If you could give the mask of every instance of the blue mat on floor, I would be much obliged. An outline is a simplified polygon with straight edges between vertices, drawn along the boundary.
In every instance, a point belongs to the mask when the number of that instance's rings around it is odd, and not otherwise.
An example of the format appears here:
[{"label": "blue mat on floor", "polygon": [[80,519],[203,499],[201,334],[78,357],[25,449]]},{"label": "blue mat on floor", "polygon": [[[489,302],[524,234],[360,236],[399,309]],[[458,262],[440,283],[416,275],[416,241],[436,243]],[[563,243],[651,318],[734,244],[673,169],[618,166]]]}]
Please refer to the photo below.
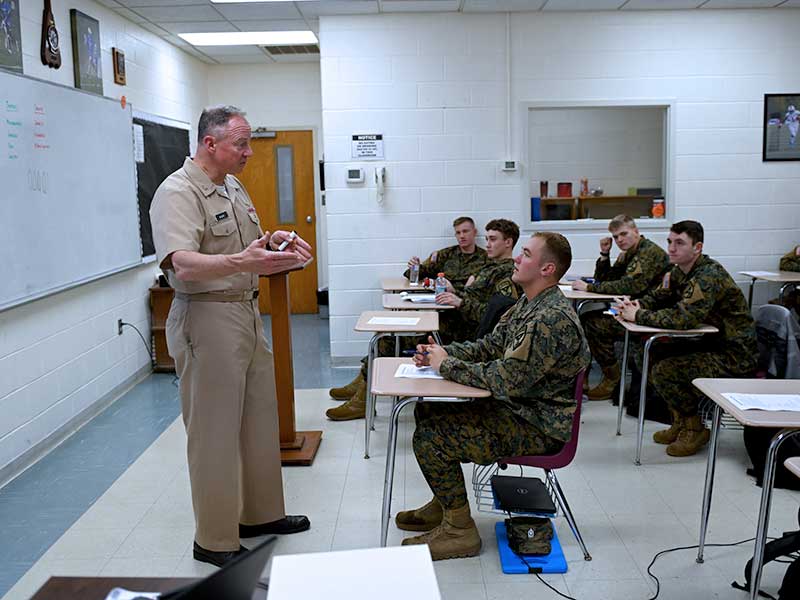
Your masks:
[{"label": "blue mat on floor", "polygon": [[[551,541],[551,553],[545,556],[523,555],[526,561],[535,569],[540,569],[542,573],[567,573],[567,564],[554,524],[553,526],[553,537]],[[508,574],[529,574],[529,567],[510,549],[504,521],[498,521],[495,526],[499,555],[503,573]]]}]

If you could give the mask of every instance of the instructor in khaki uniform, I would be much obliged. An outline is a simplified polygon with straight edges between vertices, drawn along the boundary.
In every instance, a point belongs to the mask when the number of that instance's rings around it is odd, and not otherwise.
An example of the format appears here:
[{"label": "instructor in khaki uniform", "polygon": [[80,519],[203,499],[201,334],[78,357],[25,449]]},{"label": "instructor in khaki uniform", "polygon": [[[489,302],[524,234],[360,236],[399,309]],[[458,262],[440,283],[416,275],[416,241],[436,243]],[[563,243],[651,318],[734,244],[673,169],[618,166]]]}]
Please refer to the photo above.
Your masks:
[{"label": "instructor in khaki uniform", "polygon": [[188,444],[188,462],[196,524],[194,559],[221,566],[244,551],[239,538],[292,533],[310,528],[306,516],[286,516],[282,486],[277,409],[272,354],[265,339],[257,301],[259,275],[267,275],[294,267],[311,257],[309,244],[297,237],[283,252],[271,251],[290,236],[287,232],[262,233],[254,206],[243,186],[231,173],[241,172],[252,153],[249,143],[252,131],[242,112],[232,106],[204,109],[199,121],[197,154],[163,182],[154,196],[150,212],[158,261],[176,292],[167,321],[167,344],[180,378],[180,394]]}]

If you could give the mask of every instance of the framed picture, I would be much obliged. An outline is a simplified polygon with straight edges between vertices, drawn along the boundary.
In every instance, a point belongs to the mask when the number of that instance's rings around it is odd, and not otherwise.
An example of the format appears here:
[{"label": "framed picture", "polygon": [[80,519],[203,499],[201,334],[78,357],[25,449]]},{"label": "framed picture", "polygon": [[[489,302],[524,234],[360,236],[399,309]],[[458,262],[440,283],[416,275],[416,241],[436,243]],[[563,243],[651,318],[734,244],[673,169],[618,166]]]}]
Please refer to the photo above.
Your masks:
[{"label": "framed picture", "polygon": [[19,0],[0,0],[0,68],[19,73],[23,72],[20,18]]},{"label": "framed picture", "polygon": [[102,95],[103,91],[99,21],[75,9],[70,9],[73,56],[73,66],[75,82],[75,87]]},{"label": "framed picture", "polygon": [[763,143],[762,157],[763,161],[783,161],[800,160],[800,138],[798,130],[800,126],[800,93],[793,94],[765,94],[764,101]]},{"label": "framed picture", "polygon": [[112,48],[112,59],[115,83],[121,85],[126,85],[125,60],[125,56],[123,51],[117,48]]}]

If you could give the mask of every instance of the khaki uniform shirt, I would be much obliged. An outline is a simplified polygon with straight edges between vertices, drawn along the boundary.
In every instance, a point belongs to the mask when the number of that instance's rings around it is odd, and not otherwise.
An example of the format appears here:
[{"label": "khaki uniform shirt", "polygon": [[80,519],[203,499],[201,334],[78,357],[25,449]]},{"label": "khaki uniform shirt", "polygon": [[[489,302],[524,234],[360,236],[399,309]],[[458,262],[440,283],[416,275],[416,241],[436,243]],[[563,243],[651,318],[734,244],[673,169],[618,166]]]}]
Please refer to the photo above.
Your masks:
[{"label": "khaki uniform shirt", "polygon": [[220,193],[208,176],[192,159],[187,158],[182,168],[170,175],[159,187],[155,194],[150,210],[154,242],[159,263],[167,275],[171,285],[176,291],[189,294],[211,292],[232,292],[258,290],[258,275],[250,273],[238,273],[217,279],[202,281],[179,281],[175,275],[171,260],[172,253],[182,250],[211,255],[228,255],[240,252],[263,234],[255,208],[242,184],[232,175],[226,175],[225,183],[230,199]]}]

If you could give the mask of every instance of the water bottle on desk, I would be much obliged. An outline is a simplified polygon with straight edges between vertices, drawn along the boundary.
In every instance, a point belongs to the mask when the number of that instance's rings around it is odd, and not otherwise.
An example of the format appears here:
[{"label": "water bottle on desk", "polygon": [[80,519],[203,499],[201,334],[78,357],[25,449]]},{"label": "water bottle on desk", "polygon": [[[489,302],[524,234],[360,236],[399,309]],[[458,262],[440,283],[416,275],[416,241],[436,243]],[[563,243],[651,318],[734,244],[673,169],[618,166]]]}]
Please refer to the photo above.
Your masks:
[{"label": "water bottle on desk", "polygon": [[435,294],[437,295],[443,293],[447,291],[446,282],[444,273],[440,272],[437,276],[435,283]]},{"label": "water bottle on desk", "polygon": [[409,286],[418,286],[419,282],[420,264],[415,261],[412,265],[409,272]]}]

